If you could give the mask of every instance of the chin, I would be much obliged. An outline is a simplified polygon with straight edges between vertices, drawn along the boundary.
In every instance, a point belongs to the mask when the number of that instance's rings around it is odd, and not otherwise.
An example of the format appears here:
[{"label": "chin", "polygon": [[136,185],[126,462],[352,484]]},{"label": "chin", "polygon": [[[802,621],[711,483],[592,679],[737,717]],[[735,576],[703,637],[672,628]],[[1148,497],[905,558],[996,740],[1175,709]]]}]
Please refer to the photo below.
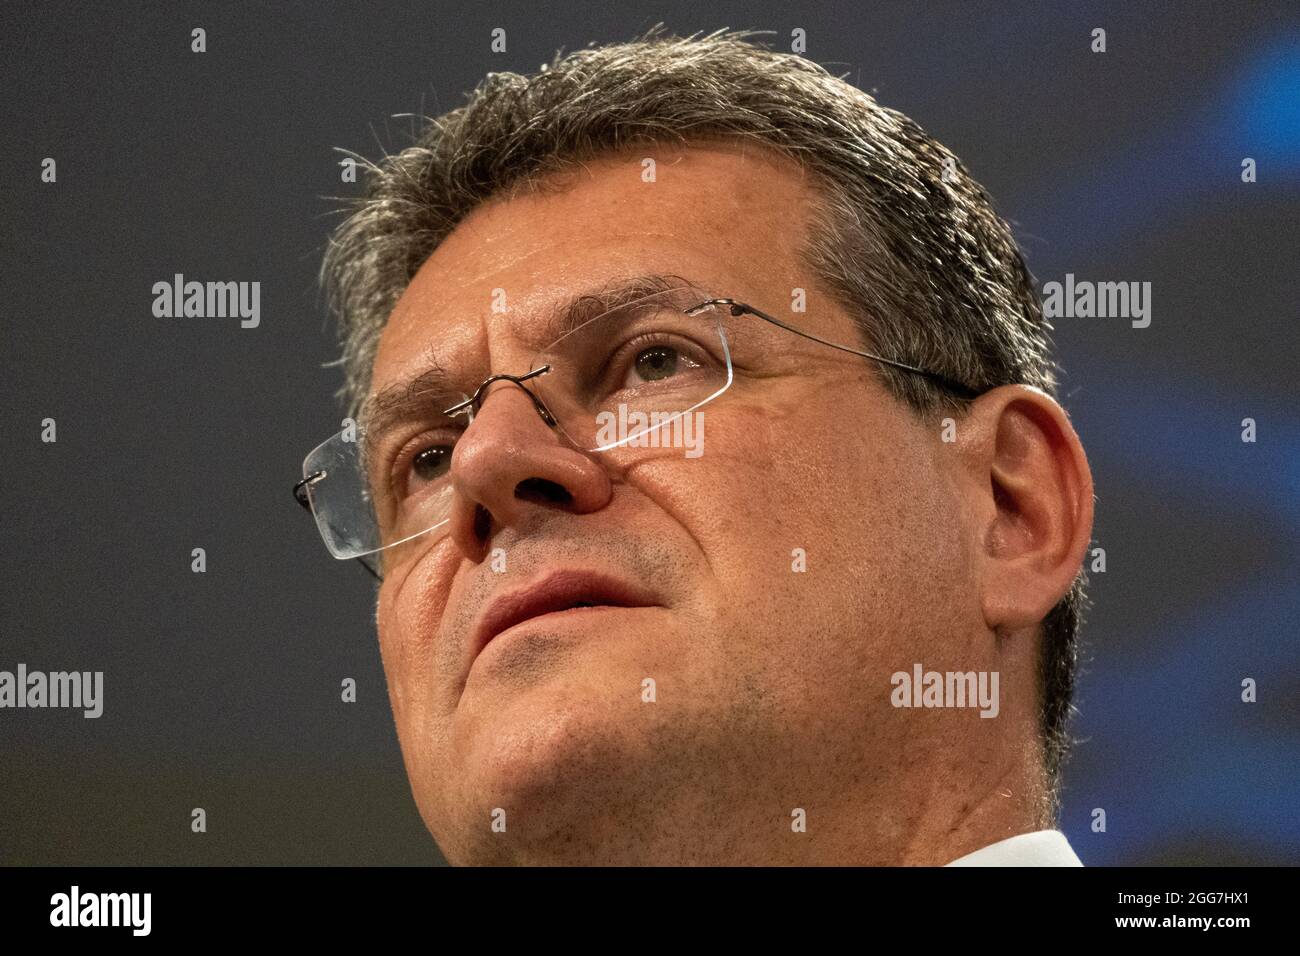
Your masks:
[{"label": "chin", "polygon": [[[625,802],[629,794],[641,791],[663,756],[663,721],[683,719],[661,703],[642,703],[642,679],[652,676],[676,686],[671,642],[658,635],[651,645],[641,629],[592,634],[542,629],[516,634],[494,649],[490,645],[475,663],[455,712],[447,749],[424,779],[439,792],[429,801],[439,819],[426,812],[426,825],[450,861],[496,862],[547,855],[571,835],[589,830],[600,807]],[[492,831],[493,813],[505,811],[506,832]]]},{"label": "chin", "polygon": [[588,674],[586,680],[552,676],[525,688],[492,688],[496,693],[481,693],[475,701],[473,719],[461,724],[454,746],[455,758],[440,777],[452,783],[453,801],[460,805],[449,809],[458,817],[472,819],[485,833],[499,839],[506,834],[491,833],[491,815],[498,807],[506,812],[507,832],[537,838],[568,826],[571,814],[589,813],[601,787],[620,788],[614,779],[629,772],[646,751],[638,727],[640,705],[636,681],[616,695],[609,691],[607,679],[596,686]]}]

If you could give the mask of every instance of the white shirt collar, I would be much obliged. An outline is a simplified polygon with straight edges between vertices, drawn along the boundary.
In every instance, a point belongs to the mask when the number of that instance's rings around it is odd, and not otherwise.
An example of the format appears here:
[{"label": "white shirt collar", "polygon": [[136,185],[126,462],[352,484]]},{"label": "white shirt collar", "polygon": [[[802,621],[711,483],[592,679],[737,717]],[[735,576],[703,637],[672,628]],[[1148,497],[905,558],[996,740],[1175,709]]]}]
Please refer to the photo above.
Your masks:
[{"label": "white shirt collar", "polygon": [[1048,829],[1017,835],[997,842],[952,861],[947,866],[1083,866],[1062,832]]}]

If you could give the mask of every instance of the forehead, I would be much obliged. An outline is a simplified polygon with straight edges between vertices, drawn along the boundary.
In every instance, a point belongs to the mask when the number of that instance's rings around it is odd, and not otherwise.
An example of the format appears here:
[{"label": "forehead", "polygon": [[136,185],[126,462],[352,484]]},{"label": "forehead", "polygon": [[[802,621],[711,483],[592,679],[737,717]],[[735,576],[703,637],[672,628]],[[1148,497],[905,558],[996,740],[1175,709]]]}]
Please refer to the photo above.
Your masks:
[{"label": "forehead", "polygon": [[[394,309],[380,339],[372,376],[372,392],[418,373],[433,359],[474,352],[492,362],[512,351],[519,327],[544,314],[548,305],[616,276],[650,273],[676,273],[707,285],[711,291],[783,307],[793,288],[811,285],[798,256],[813,188],[800,166],[763,148],[715,143],[685,147],[650,145],[599,157],[546,179],[543,189],[489,201],[472,211],[422,265]],[[504,297],[506,312],[493,311]]]}]

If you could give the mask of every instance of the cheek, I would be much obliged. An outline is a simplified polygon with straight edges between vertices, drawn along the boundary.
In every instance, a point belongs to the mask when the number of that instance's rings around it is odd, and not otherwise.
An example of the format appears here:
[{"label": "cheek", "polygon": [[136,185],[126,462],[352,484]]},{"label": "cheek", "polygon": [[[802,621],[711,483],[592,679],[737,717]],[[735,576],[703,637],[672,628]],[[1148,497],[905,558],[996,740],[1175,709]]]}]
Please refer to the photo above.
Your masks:
[{"label": "cheek", "polygon": [[455,557],[446,542],[422,559],[414,563],[400,575],[386,578],[378,596],[376,620],[382,660],[400,743],[405,753],[442,725],[437,716],[444,701],[440,689],[445,683],[437,677],[448,668],[446,649],[436,640],[448,601],[447,581],[451,580]]},{"label": "cheek", "polygon": [[823,566],[840,561],[846,542],[858,541],[871,525],[869,502],[885,484],[880,473],[881,460],[861,429],[846,427],[833,415],[818,413],[811,403],[804,402],[780,409],[740,408],[732,410],[724,426],[720,422],[697,481],[692,482],[691,497],[711,510],[702,517],[716,561],[769,587],[787,579],[799,557],[817,561]]},{"label": "cheek", "polygon": [[629,481],[681,525],[702,551],[712,580],[701,583],[711,598],[737,618],[763,605],[765,619],[775,622],[784,615],[800,614],[799,604],[828,605],[842,578],[853,579],[861,569],[852,559],[861,556],[860,543],[872,526],[871,513],[863,507],[863,495],[886,482],[868,471],[879,463],[860,429],[843,429],[832,418],[818,415],[807,402],[776,408],[736,403],[707,420],[704,452],[698,459],[661,458],[631,471]]},{"label": "cheek", "polygon": [[789,504],[800,483],[798,454],[778,438],[785,426],[762,409],[732,406],[713,415],[706,411],[703,448],[698,458],[675,455],[657,456],[628,471],[628,481],[684,528],[702,551],[714,576],[726,585],[740,577],[767,577],[786,563],[770,544],[780,527],[787,525]]},{"label": "cheek", "polygon": [[[805,400],[780,409],[733,406],[710,423],[704,454],[698,460],[656,462],[639,476],[644,491],[680,520],[704,552],[724,621],[718,621],[730,667],[765,674],[757,679],[767,687],[783,682],[803,701],[847,680],[874,679],[886,662],[905,649],[911,653],[919,631],[933,628],[947,598],[940,594],[951,577],[951,496],[921,432],[888,416],[852,415]],[[740,635],[747,641],[744,657],[735,653]]]}]

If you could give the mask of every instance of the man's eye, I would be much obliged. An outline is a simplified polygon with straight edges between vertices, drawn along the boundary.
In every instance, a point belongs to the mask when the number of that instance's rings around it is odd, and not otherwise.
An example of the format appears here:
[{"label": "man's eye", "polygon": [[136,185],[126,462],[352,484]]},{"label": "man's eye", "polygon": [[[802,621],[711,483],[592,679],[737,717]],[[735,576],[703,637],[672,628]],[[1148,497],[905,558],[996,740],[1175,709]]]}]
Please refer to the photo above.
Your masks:
[{"label": "man's eye", "polygon": [[439,480],[447,474],[450,466],[453,448],[446,445],[440,445],[427,448],[414,455],[411,462],[411,471],[415,478],[422,482],[431,482]]},{"label": "man's eye", "polygon": [[645,381],[655,381],[671,376],[675,371],[678,359],[678,354],[675,349],[665,346],[656,347],[642,350],[636,357],[635,368],[638,375]]},{"label": "man's eye", "polygon": [[663,381],[683,372],[699,367],[697,363],[671,345],[658,344],[643,348],[636,353],[625,387],[651,382]]}]

